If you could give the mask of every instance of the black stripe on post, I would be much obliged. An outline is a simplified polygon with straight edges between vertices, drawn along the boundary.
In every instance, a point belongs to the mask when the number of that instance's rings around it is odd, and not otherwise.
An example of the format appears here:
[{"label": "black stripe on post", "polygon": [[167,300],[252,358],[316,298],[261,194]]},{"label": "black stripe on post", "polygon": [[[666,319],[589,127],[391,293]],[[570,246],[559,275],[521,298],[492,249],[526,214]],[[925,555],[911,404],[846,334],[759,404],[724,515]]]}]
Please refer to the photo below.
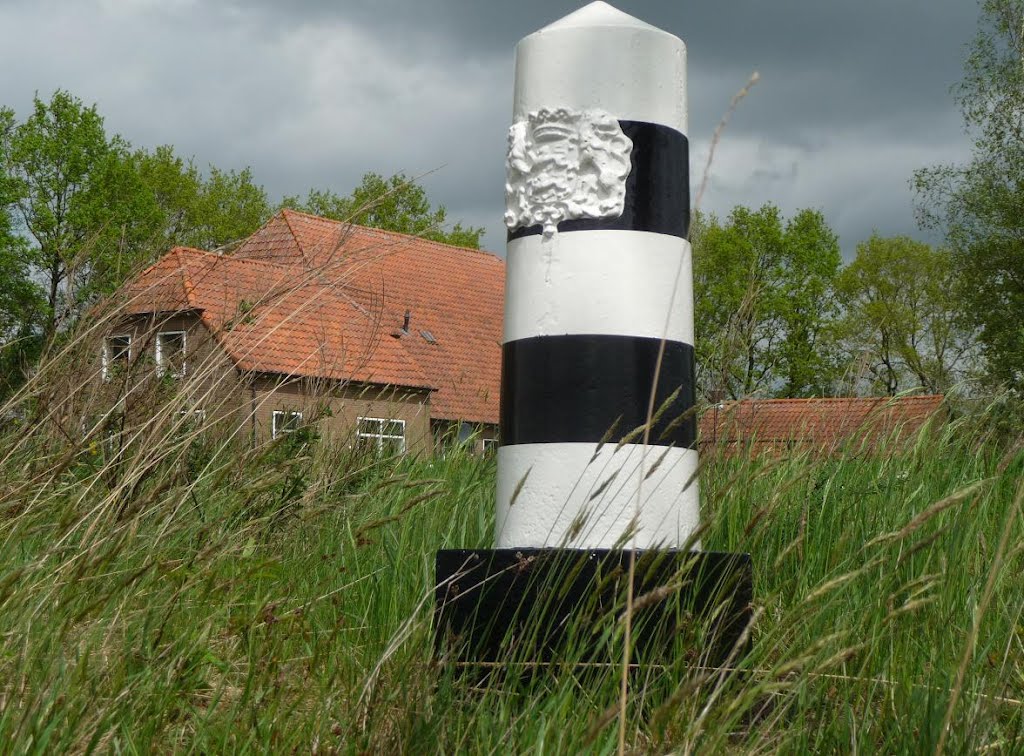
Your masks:
[{"label": "black stripe on post", "polygon": [[[500,424],[502,445],[567,442],[618,442],[645,423],[661,340],[654,338],[606,335],[564,335],[527,338],[506,343],[503,348]],[[695,400],[695,367],[693,346],[681,342],[667,341],[658,377],[654,408],[661,411],[650,433],[650,444],[693,449],[696,437]],[[642,433],[628,439],[630,443],[642,443]]]},{"label": "black stripe on post", "polygon": [[[622,130],[633,142],[631,157],[632,169],[627,179],[624,213],[617,218],[568,220],[557,224],[560,232],[587,230],[630,230],[652,232],[686,238],[689,231],[690,215],[688,138],[680,132],[670,127],[659,124],[635,121],[619,121]],[[508,241],[542,233],[542,225],[514,229],[508,233]]]}]

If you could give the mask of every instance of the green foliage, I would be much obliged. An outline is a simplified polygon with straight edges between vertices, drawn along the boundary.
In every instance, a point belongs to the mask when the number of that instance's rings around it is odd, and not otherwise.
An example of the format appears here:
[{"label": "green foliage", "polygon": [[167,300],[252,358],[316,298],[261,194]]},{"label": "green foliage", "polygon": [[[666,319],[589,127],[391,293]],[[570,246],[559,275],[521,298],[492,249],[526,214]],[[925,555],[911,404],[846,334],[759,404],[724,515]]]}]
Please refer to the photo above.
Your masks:
[{"label": "green foliage", "polygon": [[[23,381],[27,368],[36,356],[41,343],[35,330],[45,310],[43,292],[40,286],[31,278],[29,260],[30,249],[26,239],[16,232],[13,216],[8,210],[18,197],[19,187],[11,177],[0,170],[0,398],[5,397]],[[14,112],[0,107],[0,150],[9,143],[15,125]],[[0,165],[4,154],[0,152]]]},{"label": "green foliage", "polygon": [[47,310],[43,321],[47,334],[76,306],[81,285],[88,285],[90,275],[98,260],[86,250],[89,246],[108,255],[119,247],[117,240],[122,224],[133,217],[120,200],[130,192],[131,176],[123,170],[124,144],[116,139],[108,139],[95,106],[88,108],[70,94],[58,90],[48,103],[36,97],[31,115],[22,123],[5,131],[0,153],[10,191],[8,201],[20,230],[30,239],[26,260],[44,281]]},{"label": "green foliage", "polygon": [[[973,362],[973,333],[962,323],[963,317],[952,294],[956,280],[952,258],[948,252],[905,237],[883,238],[877,235],[858,245],[856,259],[838,276],[837,289],[845,312],[840,328],[846,349],[853,357],[854,366],[865,372],[870,393],[880,391],[893,395],[902,390],[921,387],[930,393],[943,393],[965,378]],[[855,375],[849,384],[855,389],[860,377]]]},{"label": "green foliage", "polygon": [[160,255],[172,246],[185,246],[213,250],[243,239],[257,230],[271,215],[271,207],[265,190],[253,181],[251,169],[224,171],[210,165],[208,177],[204,178],[192,160],[186,160],[175,154],[172,146],[164,145],[152,151],[138,150],[133,156],[135,167],[158,209],[157,232],[154,236],[154,255]]},{"label": "green foliage", "polygon": [[199,199],[199,211],[192,225],[192,230],[181,239],[183,243],[204,249],[215,249],[232,242],[240,241],[252,234],[270,218],[271,207],[263,187],[254,183],[250,169],[222,171],[211,165],[208,178],[203,184]]},{"label": "green foliage", "polygon": [[304,201],[294,197],[285,197],[282,206],[337,220],[419,236],[432,240],[463,247],[478,249],[484,228],[463,227],[459,222],[446,231],[447,212],[444,206],[432,207],[424,188],[400,172],[386,179],[378,174],[370,172],[364,175],[360,184],[350,195],[342,197],[329,190],[311,189]]},{"label": "green foliage", "polygon": [[939,165],[916,172],[913,183],[918,195],[920,221],[924,226],[945,232],[952,253],[957,285],[955,290],[963,309],[977,328],[991,379],[1024,390],[1024,331],[1021,327],[1019,313],[1024,312],[1024,136],[1021,115],[1024,110],[1024,72],[1020,63],[1024,54],[1024,2],[1020,0],[982,0],[979,29],[966,60],[964,78],[955,91],[967,127],[974,139],[973,159],[963,165]]},{"label": "green foliage", "polygon": [[[76,317],[85,305],[115,290],[132,273],[176,244],[213,248],[252,234],[269,216],[270,206],[263,188],[254,184],[249,170],[224,172],[212,166],[205,180],[192,163],[175,156],[171,147],[134,151],[120,136],[108,136],[95,105],[88,107],[72,95],[59,89],[47,103],[36,96],[32,113],[18,125],[11,110],[0,111],[0,209],[0,275],[6,280],[23,273],[22,287],[7,287],[20,304],[16,307],[0,300],[2,311],[15,313],[19,329],[33,331],[38,323],[47,338]],[[28,319],[26,309],[34,310],[33,281],[42,281],[44,306],[38,319]]]},{"label": "green foliage", "polygon": [[794,397],[828,394],[834,376],[835,358],[829,328],[837,309],[832,286],[841,261],[837,238],[818,211],[802,210],[784,223],[778,208],[768,204],[756,211],[737,206],[723,224],[713,217],[697,218],[693,232],[695,317],[698,328],[696,349],[701,389],[710,396],[738,398],[756,393]]}]

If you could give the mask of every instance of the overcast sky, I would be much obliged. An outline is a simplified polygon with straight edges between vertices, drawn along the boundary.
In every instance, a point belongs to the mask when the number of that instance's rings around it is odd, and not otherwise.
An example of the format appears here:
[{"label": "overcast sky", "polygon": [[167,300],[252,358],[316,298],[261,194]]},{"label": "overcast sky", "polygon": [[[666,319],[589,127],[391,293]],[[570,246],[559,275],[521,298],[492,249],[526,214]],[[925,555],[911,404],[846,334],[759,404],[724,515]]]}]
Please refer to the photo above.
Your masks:
[{"label": "overcast sky", "polygon": [[[204,167],[251,168],[273,199],[317,186],[347,194],[365,172],[421,174],[432,200],[446,205],[451,218],[486,227],[484,247],[503,254],[503,155],[511,111],[513,50],[519,38],[586,4],[577,0],[0,0],[0,102],[25,115],[37,90],[45,99],[58,86],[99,107],[109,129],[141,147],[169,143]],[[787,215],[802,207],[819,208],[839,235],[846,256],[870,233],[923,235],[915,228],[908,180],[916,167],[966,159],[970,147],[948,89],[960,78],[966,46],[976,29],[978,6],[972,0],[621,0],[616,7],[681,36],[688,45],[692,183],[698,184],[712,132],[732,96],[757,69],[762,79],[736,113],[719,147],[704,208],[724,215],[735,204],[776,203]]]}]

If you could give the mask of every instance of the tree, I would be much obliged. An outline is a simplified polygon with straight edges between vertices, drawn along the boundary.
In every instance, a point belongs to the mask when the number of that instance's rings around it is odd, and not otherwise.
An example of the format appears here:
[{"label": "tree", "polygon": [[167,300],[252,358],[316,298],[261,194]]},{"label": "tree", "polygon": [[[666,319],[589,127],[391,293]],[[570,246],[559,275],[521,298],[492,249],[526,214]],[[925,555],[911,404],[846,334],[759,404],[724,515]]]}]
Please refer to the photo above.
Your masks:
[{"label": "tree", "polygon": [[956,275],[951,254],[904,236],[882,238],[876,234],[857,246],[856,259],[838,276],[837,289],[844,311],[841,334],[851,362],[866,371],[869,390],[873,393],[880,389],[891,396],[904,389],[922,387],[930,393],[942,393],[962,378],[972,366],[969,360],[974,343],[970,329],[964,325],[955,300],[951,295]]},{"label": "tree", "polygon": [[71,94],[58,90],[47,103],[36,96],[32,112],[24,122],[16,125],[12,110],[0,110],[0,166],[3,170],[0,203],[12,223],[13,235],[26,243],[15,257],[23,262],[34,279],[43,283],[45,304],[40,318],[43,336],[47,338],[95,298],[112,292],[141,265],[148,263],[176,244],[212,249],[250,235],[269,217],[271,208],[265,190],[253,182],[251,170],[223,171],[212,166],[205,180],[190,160],[183,160],[168,146],[136,151],[120,136],[109,137],[95,105],[87,107]]},{"label": "tree", "polygon": [[109,140],[95,106],[88,108],[67,92],[56,91],[48,104],[35,97],[33,111],[25,122],[4,131],[0,151],[17,231],[29,240],[26,259],[36,277],[43,282],[46,307],[42,320],[46,336],[90,294],[98,270],[121,267],[117,261],[127,245],[129,233],[146,226],[145,203],[139,203],[141,184],[126,161],[127,145],[117,137]]},{"label": "tree", "polygon": [[800,211],[787,223],[784,235],[785,254],[783,260],[784,281],[781,314],[785,336],[780,348],[782,388],[777,394],[784,397],[821,396],[831,393],[837,368],[833,328],[838,309],[834,286],[841,261],[841,253],[837,235],[829,228],[821,212],[804,209]]},{"label": "tree", "polygon": [[713,217],[696,219],[693,232],[696,340],[700,387],[711,398],[738,398],[756,393],[789,396],[822,395],[830,390],[834,367],[830,328],[837,309],[832,285],[841,261],[838,240],[818,211],[801,210],[784,225],[779,209],[769,204],[756,211],[737,206],[723,225]]},{"label": "tree", "polygon": [[199,200],[199,211],[193,221],[191,230],[184,238],[187,244],[205,249],[215,249],[250,236],[268,220],[272,212],[271,205],[263,187],[254,183],[251,170],[248,166],[240,171],[232,170],[224,171],[210,165],[209,175],[202,184]]},{"label": "tree", "polygon": [[174,153],[173,146],[163,145],[152,151],[138,150],[133,155],[134,166],[158,210],[157,223],[153,239],[154,252],[159,254],[176,245],[212,250],[245,238],[255,232],[271,215],[271,205],[263,187],[255,183],[250,169],[223,171],[213,166],[209,166],[209,177],[204,179],[193,160],[185,160]]},{"label": "tree", "polygon": [[[31,278],[28,261],[29,247],[26,239],[16,233],[12,209],[17,196],[17,189],[13,181],[4,173],[0,173],[0,398],[4,398],[24,380],[26,367],[36,356],[39,344],[36,328],[43,310],[43,294],[40,288]],[[0,108],[0,144],[4,144],[15,124],[13,110]]]},{"label": "tree", "polygon": [[42,290],[31,278],[26,258],[27,246],[21,238],[0,230],[0,400],[4,399],[25,380],[29,369],[39,355],[41,344],[39,324],[45,311],[45,304]]},{"label": "tree", "polygon": [[[26,239],[17,233],[13,207],[18,198],[20,186],[11,178],[0,171],[0,346],[23,331],[23,325],[37,317],[42,304],[40,288],[31,280],[29,268],[29,247]],[[7,143],[15,127],[14,113],[10,109],[0,108],[0,146]]]},{"label": "tree", "polygon": [[444,206],[432,207],[423,188],[400,172],[387,179],[371,172],[364,175],[360,184],[349,196],[342,197],[329,190],[310,190],[304,202],[295,196],[283,198],[282,206],[337,220],[419,236],[432,240],[463,247],[479,248],[484,228],[465,227],[457,223],[449,230],[445,230],[447,212]]},{"label": "tree", "polygon": [[1024,311],[1024,67],[1024,0],[982,0],[979,28],[965,65],[965,76],[954,93],[974,142],[972,159],[965,165],[939,165],[916,172],[914,179],[921,226],[944,231],[952,253],[956,296],[970,322],[977,327],[990,378],[1024,391],[1024,329],[1020,324],[1020,313]]}]

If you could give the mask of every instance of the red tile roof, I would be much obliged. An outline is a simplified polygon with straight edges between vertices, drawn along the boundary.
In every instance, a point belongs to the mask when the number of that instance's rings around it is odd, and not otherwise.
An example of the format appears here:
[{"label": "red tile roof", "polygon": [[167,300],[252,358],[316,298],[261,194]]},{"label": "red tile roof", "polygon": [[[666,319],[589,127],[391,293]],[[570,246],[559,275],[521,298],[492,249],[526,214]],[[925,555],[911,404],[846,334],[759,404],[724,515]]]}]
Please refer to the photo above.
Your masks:
[{"label": "red tile roof", "polygon": [[867,437],[870,441],[908,438],[917,432],[928,418],[941,410],[944,398],[941,394],[897,397],[863,398],[757,399],[730,402],[706,410],[699,419],[700,444],[753,444],[757,446],[773,446],[794,444],[830,448],[848,439],[856,442]]},{"label": "red tile roof", "polygon": [[[305,270],[381,296],[381,323],[387,333],[400,331],[407,309],[410,313],[410,330],[397,339],[421,366],[437,391],[431,398],[433,418],[497,424],[504,293],[505,262],[490,253],[451,246],[408,235],[357,226],[286,209],[235,251],[235,258],[276,260],[293,253],[292,238],[300,254],[292,259]],[[431,344],[422,334],[425,330],[437,343]]]},{"label": "red tile roof", "polygon": [[[504,261],[489,253],[446,245],[411,236],[351,225],[284,209],[228,256],[177,247],[133,280],[125,291],[130,300],[129,312],[197,310],[241,369],[431,388],[432,418],[497,424],[504,288]],[[406,310],[410,313],[409,333],[401,331]]]}]

